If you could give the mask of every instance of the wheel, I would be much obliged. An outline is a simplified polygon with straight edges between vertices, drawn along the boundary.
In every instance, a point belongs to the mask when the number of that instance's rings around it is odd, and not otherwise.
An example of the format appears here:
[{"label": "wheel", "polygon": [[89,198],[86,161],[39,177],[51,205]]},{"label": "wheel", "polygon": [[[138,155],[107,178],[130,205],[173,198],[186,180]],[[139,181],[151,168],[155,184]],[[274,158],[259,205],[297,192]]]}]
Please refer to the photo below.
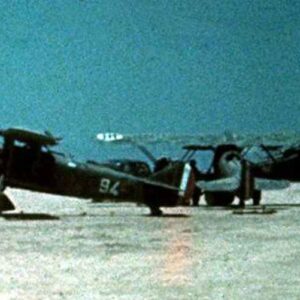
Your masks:
[{"label": "wheel", "polygon": [[234,200],[234,194],[226,192],[206,192],[205,195],[205,200],[208,206],[227,206],[231,205]]},{"label": "wheel", "polygon": [[255,190],[253,194],[253,205],[255,206],[259,205],[261,200],[261,196],[262,192],[259,190]]}]

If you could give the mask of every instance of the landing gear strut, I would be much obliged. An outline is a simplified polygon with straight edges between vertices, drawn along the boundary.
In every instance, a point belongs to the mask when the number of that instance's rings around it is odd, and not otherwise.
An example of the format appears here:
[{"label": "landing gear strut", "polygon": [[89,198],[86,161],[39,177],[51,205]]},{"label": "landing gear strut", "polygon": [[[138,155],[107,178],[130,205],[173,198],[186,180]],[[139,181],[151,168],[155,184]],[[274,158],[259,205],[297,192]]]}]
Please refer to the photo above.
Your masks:
[{"label": "landing gear strut", "polygon": [[239,200],[239,206],[238,204],[239,208],[244,209],[245,207],[245,199],[242,197],[240,197]]},{"label": "landing gear strut", "polygon": [[262,194],[260,190],[255,190],[253,194],[253,204],[254,206],[258,206],[260,204],[261,198],[261,194]]},{"label": "landing gear strut", "polygon": [[199,206],[200,197],[203,193],[202,194],[202,190],[197,187],[196,186],[192,197],[192,206]]}]

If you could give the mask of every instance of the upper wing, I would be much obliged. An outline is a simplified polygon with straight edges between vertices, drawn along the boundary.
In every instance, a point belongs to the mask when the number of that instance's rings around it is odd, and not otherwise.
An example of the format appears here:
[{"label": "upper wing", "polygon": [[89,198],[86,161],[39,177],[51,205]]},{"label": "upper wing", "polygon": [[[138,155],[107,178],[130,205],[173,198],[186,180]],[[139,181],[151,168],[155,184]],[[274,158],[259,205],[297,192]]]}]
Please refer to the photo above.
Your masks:
[{"label": "upper wing", "polygon": [[25,143],[49,146],[53,146],[58,144],[61,139],[60,137],[54,137],[50,132],[46,131],[43,133],[21,128],[14,127],[16,128],[9,128],[4,130],[0,130],[0,135],[8,139],[17,140]]},{"label": "upper wing", "polygon": [[182,145],[189,143],[198,141],[201,142],[205,142],[209,143],[211,140],[211,136],[185,135],[163,134],[153,134],[149,133],[141,134],[129,134],[111,133],[105,132],[107,133],[98,133],[96,137],[98,141],[104,144],[110,143],[111,144],[155,144],[166,143]]},{"label": "upper wing", "polygon": [[271,149],[276,149],[285,145],[291,144],[292,145],[300,145],[300,136],[296,134],[286,134],[282,133],[261,135],[247,134],[237,134],[229,132],[226,132],[222,134],[153,134],[149,133],[141,134],[129,134],[111,133],[107,132],[97,134],[97,140],[102,143],[121,144],[131,143],[144,144],[150,144],[167,143],[181,145],[188,145],[184,148],[194,148],[191,150],[203,150],[203,148],[213,149],[219,146],[226,145],[236,145],[237,147],[244,148],[251,147],[255,145],[262,145],[266,148]]}]

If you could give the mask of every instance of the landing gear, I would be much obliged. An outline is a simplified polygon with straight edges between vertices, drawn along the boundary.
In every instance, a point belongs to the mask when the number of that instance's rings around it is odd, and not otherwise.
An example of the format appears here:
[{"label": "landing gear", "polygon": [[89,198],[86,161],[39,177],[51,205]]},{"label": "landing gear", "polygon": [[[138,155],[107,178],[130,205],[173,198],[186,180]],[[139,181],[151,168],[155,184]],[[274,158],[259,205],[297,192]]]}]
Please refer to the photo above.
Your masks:
[{"label": "landing gear", "polygon": [[161,209],[157,206],[151,206],[149,207],[151,211],[150,215],[153,216],[162,216],[163,213]]},{"label": "landing gear", "polygon": [[[262,194],[260,190],[254,190],[252,196],[253,202],[253,206],[259,206],[261,199],[261,194]],[[239,199],[239,208],[245,208],[245,201],[248,199],[246,199],[242,196],[240,196]]]},{"label": "landing gear", "polygon": [[227,206],[231,205],[234,200],[234,194],[226,192],[205,192],[205,200],[208,206]]},{"label": "landing gear", "polygon": [[192,206],[199,206],[199,204],[200,198],[202,194],[202,190],[197,187],[196,186],[192,197]]},{"label": "landing gear", "polygon": [[244,209],[245,207],[245,199],[241,197],[239,199],[239,205],[238,206],[240,209]]},{"label": "landing gear", "polygon": [[[257,190],[256,189],[253,193],[252,197],[253,201],[253,206],[259,206],[261,199],[261,191]],[[244,200],[241,196],[240,198],[239,207],[241,208],[245,208],[245,198]]]},{"label": "landing gear", "polygon": [[260,204],[262,192],[259,190],[255,190],[253,193],[253,204],[254,206],[258,206]]},{"label": "landing gear", "polygon": [[4,176],[3,173],[0,177],[0,214],[5,211],[8,211],[16,209],[15,205],[14,204],[9,198],[6,194],[3,193],[6,187],[5,184]]}]

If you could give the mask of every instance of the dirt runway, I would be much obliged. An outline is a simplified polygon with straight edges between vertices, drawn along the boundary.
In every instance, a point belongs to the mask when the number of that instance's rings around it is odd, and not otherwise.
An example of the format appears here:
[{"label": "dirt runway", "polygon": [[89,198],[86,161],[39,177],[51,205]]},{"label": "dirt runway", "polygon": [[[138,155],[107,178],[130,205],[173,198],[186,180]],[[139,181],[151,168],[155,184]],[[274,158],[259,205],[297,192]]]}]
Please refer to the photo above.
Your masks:
[{"label": "dirt runway", "polygon": [[217,209],[210,209],[202,205],[198,208],[184,208],[164,209],[165,217],[149,217],[147,208],[125,203],[106,203],[95,205],[77,199],[65,198],[15,190],[7,191],[25,212],[44,212],[59,215],[60,221],[8,221],[0,218],[0,226],[2,241],[0,245],[0,299],[160,299],[300,299],[300,185],[294,185],[288,190],[277,192],[264,193],[263,198],[266,204],[277,209],[277,213],[269,215],[233,215],[231,210]]}]

